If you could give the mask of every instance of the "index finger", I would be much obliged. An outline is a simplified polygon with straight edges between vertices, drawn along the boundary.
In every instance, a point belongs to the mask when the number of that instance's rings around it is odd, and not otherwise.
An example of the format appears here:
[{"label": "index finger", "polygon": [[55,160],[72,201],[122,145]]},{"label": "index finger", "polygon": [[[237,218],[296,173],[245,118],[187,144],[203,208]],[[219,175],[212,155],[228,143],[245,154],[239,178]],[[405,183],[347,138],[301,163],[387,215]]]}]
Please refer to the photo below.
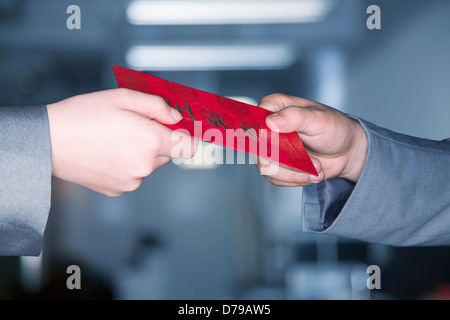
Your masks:
[{"label": "index finger", "polygon": [[289,106],[296,105],[294,106],[305,107],[310,106],[314,103],[309,100],[303,98],[286,95],[284,94],[277,93],[271,94],[263,97],[257,106],[273,112],[277,112]]},{"label": "index finger", "polygon": [[120,88],[118,89],[112,89],[117,91],[122,100],[122,108],[139,114],[148,118],[164,124],[174,124],[181,120],[182,116],[179,111],[169,106],[162,97],[128,89]]}]

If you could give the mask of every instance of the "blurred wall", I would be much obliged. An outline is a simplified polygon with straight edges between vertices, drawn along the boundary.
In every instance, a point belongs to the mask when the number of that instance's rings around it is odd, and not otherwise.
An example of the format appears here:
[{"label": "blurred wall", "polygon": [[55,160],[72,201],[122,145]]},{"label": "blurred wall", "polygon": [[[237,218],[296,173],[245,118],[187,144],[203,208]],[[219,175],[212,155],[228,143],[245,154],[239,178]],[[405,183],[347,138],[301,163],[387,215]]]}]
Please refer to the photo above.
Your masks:
[{"label": "blurred wall", "polygon": [[[172,164],[158,170],[146,179],[139,190],[119,198],[108,198],[74,185],[55,179],[53,183],[52,207],[45,236],[44,251],[40,258],[0,257],[0,298],[25,298],[200,299],[366,299],[412,297],[424,297],[450,282],[448,248],[396,248],[362,243],[348,239],[304,234],[301,229],[300,188],[281,188],[270,185],[247,160],[246,165],[223,165],[213,169],[187,170]],[[183,26],[132,27],[124,18],[128,1],[94,0],[76,1],[82,9],[82,30],[70,31],[65,28],[66,7],[75,2],[46,0],[10,1],[1,0],[0,8],[0,105],[48,103],[86,92],[117,87],[110,65],[125,65],[126,50],[133,44],[190,43],[263,43],[284,42],[295,48],[296,61],[285,70],[146,71],[158,76],[221,95],[247,97],[257,101],[264,95],[279,92],[313,99],[396,131],[436,139],[449,137],[450,42],[448,38],[450,4],[445,0],[375,1],[382,9],[382,30],[366,29],[366,9],[373,1],[341,0],[323,22],[306,24]],[[383,289],[371,293],[365,286],[365,265],[380,264],[383,272]],[[71,264],[80,265],[85,288],[79,292],[69,292],[65,286],[65,268]]]},{"label": "blurred wall", "polygon": [[[381,126],[400,132],[421,137],[440,140],[450,136],[450,93],[448,89],[450,82],[450,41],[447,34],[450,29],[450,21],[448,17],[450,6],[449,1],[423,1],[409,5],[403,2],[404,11],[400,10],[393,16],[388,13],[382,20],[382,30],[374,32],[366,32],[368,49],[360,56],[355,58],[351,63],[348,73],[347,104],[347,112],[357,115]],[[390,27],[394,18],[400,20],[401,25],[393,31]],[[413,4],[418,8],[410,13]],[[383,6],[383,13],[388,11]]]}]

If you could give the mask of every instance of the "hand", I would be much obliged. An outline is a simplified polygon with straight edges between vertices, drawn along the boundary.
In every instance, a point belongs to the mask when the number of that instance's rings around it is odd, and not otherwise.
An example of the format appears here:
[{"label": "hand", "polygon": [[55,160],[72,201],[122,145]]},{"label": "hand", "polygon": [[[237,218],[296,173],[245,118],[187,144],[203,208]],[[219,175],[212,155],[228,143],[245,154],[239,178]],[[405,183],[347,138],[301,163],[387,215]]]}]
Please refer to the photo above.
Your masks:
[{"label": "hand", "polygon": [[140,185],[143,179],[158,168],[166,164],[171,160],[172,149],[176,144],[180,150],[180,143],[184,144],[181,149],[192,151],[179,157],[192,157],[196,148],[196,140],[184,137],[181,142],[174,138],[176,132],[169,129],[162,124],[176,124],[182,117],[180,113],[166,104],[162,98],[127,89],[114,89],[76,96],[47,106],[50,128],[52,155],[53,175],[64,180],[72,182],[109,196],[119,196],[126,192],[136,190]]},{"label": "hand", "polygon": [[[303,186],[336,177],[342,177],[357,182],[363,170],[367,155],[368,143],[365,131],[357,121],[350,118],[337,110],[310,100],[281,94],[272,94],[261,99],[258,106],[277,113],[266,117],[266,124],[270,129],[284,133],[297,131],[314,164],[319,175],[318,177],[280,166],[275,174],[271,174],[264,176],[273,184],[281,186]],[[258,158],[257,165],[258,169],[264,174],[264,166]]]}]

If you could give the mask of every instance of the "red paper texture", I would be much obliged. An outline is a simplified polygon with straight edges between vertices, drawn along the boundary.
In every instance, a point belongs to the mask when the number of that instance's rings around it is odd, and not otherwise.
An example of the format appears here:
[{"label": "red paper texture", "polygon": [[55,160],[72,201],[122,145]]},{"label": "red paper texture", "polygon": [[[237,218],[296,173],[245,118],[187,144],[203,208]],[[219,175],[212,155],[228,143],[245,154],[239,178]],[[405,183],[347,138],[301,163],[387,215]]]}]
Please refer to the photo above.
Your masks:
[{"label": "red paper texture", "polygon": [[119,87],[126,88],[162,97],[168,104],[181,112],[183,119],[174,125],[165,125],[171,129],[187,133],[198,139],[258,156],[291,168],[317,176],[317,172],[297,133],[277,133],[270,130],[265,124],[265,118],[273,112],[255,106],[210,93],[185,86],[141,72],[117,66],[113,66],[114,73]]}]

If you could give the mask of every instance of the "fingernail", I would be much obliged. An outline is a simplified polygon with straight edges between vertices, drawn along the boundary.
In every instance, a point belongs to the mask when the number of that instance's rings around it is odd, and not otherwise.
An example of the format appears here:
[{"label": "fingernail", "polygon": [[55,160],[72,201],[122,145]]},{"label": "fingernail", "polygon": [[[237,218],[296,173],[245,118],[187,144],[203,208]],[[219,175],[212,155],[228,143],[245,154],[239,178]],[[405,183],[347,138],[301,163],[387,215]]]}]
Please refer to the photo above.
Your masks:
[{"label": "fingernail", "polygon": [[284,125],[285,124],[285,120],[277,114],[272,114],[267,117],[267,120],[272,124],[271,127],[280,127]]},{"label": "fingernail", "polygon": [[320,181],[321,179],[320,173],[318,173],[318,176],[310,175],[309,178],[310,181],[316,183]]},{"label": "fingernail", "polygon": [[171,115],[175,120],[179,121],[183,118],[180,112],[179,113],[176,109],[172,108],[171,111]]},{"label": "fingernail", "polygon": [[311,157],[311,160],[317,172],[319,172],[321,170],[321,166],[319,160],[315,159],[317,158]]}]

